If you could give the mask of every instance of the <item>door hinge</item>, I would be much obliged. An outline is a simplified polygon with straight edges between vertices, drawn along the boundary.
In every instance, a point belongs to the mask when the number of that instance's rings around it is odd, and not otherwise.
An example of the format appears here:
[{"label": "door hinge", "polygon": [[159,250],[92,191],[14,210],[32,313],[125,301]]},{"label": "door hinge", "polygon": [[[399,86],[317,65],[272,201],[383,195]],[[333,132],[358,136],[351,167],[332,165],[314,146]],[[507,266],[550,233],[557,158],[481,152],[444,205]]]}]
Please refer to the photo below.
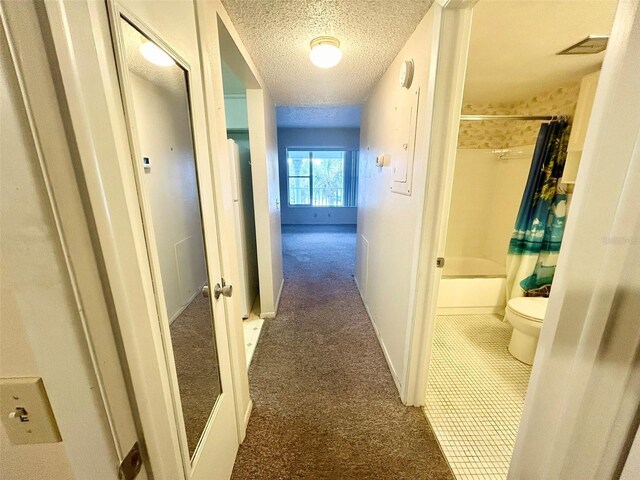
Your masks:
[{"label": "door hinge", "polygon": [[437,257],[437,259],[436,264],[437,268],[443,268],[445,263],[445,258],[443,257]]},{"label": "door hinge", "polygon": [[119,467],[119,480],[133,480],[141,470],[142,464],[142,456],[141,456],[138,442],[136,442],[121,463]]}]

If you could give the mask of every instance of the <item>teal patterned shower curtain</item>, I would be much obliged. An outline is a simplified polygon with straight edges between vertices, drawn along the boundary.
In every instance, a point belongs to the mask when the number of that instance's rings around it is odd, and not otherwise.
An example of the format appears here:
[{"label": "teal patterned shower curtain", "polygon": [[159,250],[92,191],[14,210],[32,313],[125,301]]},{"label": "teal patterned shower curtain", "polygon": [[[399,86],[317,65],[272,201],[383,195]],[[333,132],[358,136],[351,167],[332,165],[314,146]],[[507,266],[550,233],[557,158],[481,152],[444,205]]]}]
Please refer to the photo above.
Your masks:
[{"label": "teal patterned shower curtain", "polygon": [[512,297],[533,296],[548,296],[553,278],[566,220],[566,190],[560,182],[565,164],[570,127],[566,121],[561,120],[543,124],[539,133],[527,182],[509,246],[507,258],[507,301]]}]

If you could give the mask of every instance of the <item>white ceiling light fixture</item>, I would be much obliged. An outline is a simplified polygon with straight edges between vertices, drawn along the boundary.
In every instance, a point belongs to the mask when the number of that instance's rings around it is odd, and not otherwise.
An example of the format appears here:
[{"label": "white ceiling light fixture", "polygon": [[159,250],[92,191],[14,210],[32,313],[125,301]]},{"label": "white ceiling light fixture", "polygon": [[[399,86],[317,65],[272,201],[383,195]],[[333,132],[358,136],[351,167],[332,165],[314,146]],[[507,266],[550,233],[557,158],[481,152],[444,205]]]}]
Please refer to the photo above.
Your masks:
[{"label": "white ceiling light fixture", "polygon": [[340,61],[342,57],[342,53],[340,49],[340,43],[337,38],[329,36],[323,36],[315,38],[310,42],[311,50],[309,54],[309,58],[313,64],[321,68],[331,68],[337,65]]},{"label": "white ceiling light fixture", "polygon": [[146,60],[158,66],[167,67],[175,65],[175,61],[165,52],[159,47],[151,41],[145,40],[139,47],[140,52]]}]

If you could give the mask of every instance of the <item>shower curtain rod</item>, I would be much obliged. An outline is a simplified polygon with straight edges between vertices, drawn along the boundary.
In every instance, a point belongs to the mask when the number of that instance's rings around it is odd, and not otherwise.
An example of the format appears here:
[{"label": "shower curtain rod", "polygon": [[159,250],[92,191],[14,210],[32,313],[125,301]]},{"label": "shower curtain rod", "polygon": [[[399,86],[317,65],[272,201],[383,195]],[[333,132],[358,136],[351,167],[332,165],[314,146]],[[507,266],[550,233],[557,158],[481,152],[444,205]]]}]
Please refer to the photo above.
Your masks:
[{"label": "shower curtain rod", "polygon": [[534,120],[545,121],[550,121],[555,119],[564,118],[570,118],[567,116],[563,116],[555,115],[551,116],[531,115],[474,115],[461,115],[460,118],[461,121],[471,121],[494,120],[526,120],[530,121]]}]

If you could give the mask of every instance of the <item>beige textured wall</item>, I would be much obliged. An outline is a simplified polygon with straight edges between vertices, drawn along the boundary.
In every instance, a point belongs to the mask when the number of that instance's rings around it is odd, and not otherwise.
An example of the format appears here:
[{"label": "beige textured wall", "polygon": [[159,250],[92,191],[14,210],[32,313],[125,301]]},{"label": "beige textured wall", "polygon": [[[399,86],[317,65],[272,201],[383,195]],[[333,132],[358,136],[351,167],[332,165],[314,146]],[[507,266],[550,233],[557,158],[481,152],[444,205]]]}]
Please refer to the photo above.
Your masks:
[{"label": "beige textured wall", "polygon": [[[459,133],[459,148],[472,149],[479,149],[486,148],[495,149],[535,144],[540,125],[540,121],[484,120],[482,121],[462,121]],[[573,115],[576,105],[580,86],[580,82],[576,82],[544,92],[531,98],[518,102],[506,104],[500,103],[485,103],[481,104],[463,103],[462,114],[513,115]]]}]

